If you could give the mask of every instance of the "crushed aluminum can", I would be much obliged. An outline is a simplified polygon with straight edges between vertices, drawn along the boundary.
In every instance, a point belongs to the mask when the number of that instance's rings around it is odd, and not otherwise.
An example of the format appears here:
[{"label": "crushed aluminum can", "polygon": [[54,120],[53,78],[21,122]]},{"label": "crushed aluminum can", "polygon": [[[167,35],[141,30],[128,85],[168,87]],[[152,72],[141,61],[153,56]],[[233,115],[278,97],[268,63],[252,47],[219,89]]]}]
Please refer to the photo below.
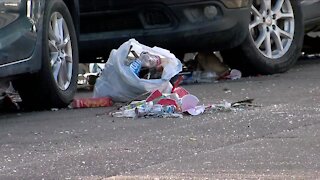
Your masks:
[{"label": "crushed aluminum can", "polygon": [[137,117],[141,117],[148,116],[148,115],[150,112],[153,106],[153,102],[152,101],[150,102],[145,102],[144,100],[144,104],[135,108],[135,112]]},{"label": "crushed aluminum can", "polygon": [[144,117],[148,115],[150,111],[148,109],[140,107],[136,107],[138,108],[135,108],[135,113],[136,117]]}]

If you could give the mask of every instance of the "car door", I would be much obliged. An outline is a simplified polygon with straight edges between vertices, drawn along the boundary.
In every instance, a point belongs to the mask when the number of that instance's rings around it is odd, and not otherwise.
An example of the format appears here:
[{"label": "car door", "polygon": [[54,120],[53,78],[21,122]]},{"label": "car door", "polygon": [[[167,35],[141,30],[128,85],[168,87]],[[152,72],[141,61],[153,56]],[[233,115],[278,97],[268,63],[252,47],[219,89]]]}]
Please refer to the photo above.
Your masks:
[{"label": "car door", "polygon": [[36,26],[35,26],[38,20],[37,16],[41,5],[40,0],[36,0],[2,1],[0,0],[0,65],[3,67],[8,66],[17,62],[27,61],[34,51],[37,38],[36,34],[37,30]]}]

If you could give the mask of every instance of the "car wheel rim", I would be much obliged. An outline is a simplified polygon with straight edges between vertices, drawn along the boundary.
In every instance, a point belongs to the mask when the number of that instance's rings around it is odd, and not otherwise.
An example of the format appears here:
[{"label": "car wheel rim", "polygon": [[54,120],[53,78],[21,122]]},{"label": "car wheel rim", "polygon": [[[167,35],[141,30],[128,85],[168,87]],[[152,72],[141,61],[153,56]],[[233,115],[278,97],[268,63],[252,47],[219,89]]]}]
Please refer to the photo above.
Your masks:
[{"label": "car wheel rim", "polygon": [[280,58],[286,54],[290,47],[293,41],[295,30],[295,26],[293,9],[290,0],[254,0],[254,1],[251,7],[251,21],[249,25],[249,30],[255,46],[265,57],[272,59],[276,59]]},{"label": "car wheel rim", "polygon": [[49,38],[48,36],[49,50],[50,62],[52,70],[53,76],[58,87],[62,90],[67,90],[70,85],[71,81],[73,68],[72,63],[73,65],[72,54],[72,48],[70,35],[68,27],[61,13],[56,12],[51,15],[49,26]]}]

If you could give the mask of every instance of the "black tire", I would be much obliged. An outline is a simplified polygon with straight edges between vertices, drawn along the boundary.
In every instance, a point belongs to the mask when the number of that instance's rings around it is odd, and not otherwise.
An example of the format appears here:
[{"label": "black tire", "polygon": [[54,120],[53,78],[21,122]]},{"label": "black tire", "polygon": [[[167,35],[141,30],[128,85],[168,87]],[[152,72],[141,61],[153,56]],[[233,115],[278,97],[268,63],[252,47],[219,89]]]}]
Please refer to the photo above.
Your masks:
[{"label": "black tire", "polygon": [[[42,52],[42,66],[41,70],[37,73],[19,79],[14,81],[14,85],[21,97],[23,106],[28,109],[38,109],[59,108],[63,108],[69,105],[73,99],[77,88],[78,68],[78,64],[79,60],[77,39],[76,34],[71,15],[65,3],[61,0],[48,0],[45,7],[43,23]],[[70,38],[68,38],[68,46],[69,50],[72,49],[72,52],[68,51],[73,56],[68,56],[68,63],[65,56],[65,64],[70,63],[64,68],[72,67],[72,70],[66,72],[70,72],[67,77],[69,77],[66,84],[65,89],[60,88],[57,82],[54,77],[53,70],[51,66],[50,58],[49,43],[49,32],[51,17],[55,13],[61,15],[62,19],[65,23],[64,26],[68,31]],[[64,73],[64,78],[66,77]]]},{"label": "black tire", "polygon": [[[262,74],[270,74],[281,73],[286,71],[290,69],[295,63],[301,54],[302,44],[303,44],[304,30],[303,18],[301,9],[299,1],[294,0],[290,0],[293,12],[294,31],[292,42],[286,51],[281,56],[273,58],[267,57],[260,48],[261,46],[258,48],[255,43],[251,32],[248,27],[248,34],[244,42],[239,46],[233,49],[224,51],[221,52],[225,62],[232,68],[240,69],[245,75]],[[263,24],[267,29],[267,33],[271,33],[276,31],[276,26],[271,26],[271,22],[263,18]],[[270,43],[275,46],[274,40]],[[272,29],[266,26],[274,27],[274,31]],[[269,18],[276,18],[270,15]],[[272,22],[275,19],[271,19]],[[252,2],[257,2],[256,0]]]}]

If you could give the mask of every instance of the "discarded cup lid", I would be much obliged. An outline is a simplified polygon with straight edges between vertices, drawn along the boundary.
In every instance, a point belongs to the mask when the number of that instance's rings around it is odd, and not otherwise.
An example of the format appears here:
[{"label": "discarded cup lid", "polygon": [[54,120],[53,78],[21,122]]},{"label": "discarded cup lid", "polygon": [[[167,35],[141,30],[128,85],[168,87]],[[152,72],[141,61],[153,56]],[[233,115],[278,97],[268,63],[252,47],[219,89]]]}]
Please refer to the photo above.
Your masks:
[{"label": "discarded cup lid", "polygon": [[194,108],[192,108],[186,111],[190,114],[190,115],[195,116],[199,115],[203,113],[204,113],[205,109],[205,107],[203,106],[197,106]]},{"label": "discarded cup lid", "polygon": [[181,105],[182,103],[181,108],[182,112],[185,112],[196,107],[199,102],[199,100],[196,96],[189,94],[184,96],[183,96],[181,100]]}]

